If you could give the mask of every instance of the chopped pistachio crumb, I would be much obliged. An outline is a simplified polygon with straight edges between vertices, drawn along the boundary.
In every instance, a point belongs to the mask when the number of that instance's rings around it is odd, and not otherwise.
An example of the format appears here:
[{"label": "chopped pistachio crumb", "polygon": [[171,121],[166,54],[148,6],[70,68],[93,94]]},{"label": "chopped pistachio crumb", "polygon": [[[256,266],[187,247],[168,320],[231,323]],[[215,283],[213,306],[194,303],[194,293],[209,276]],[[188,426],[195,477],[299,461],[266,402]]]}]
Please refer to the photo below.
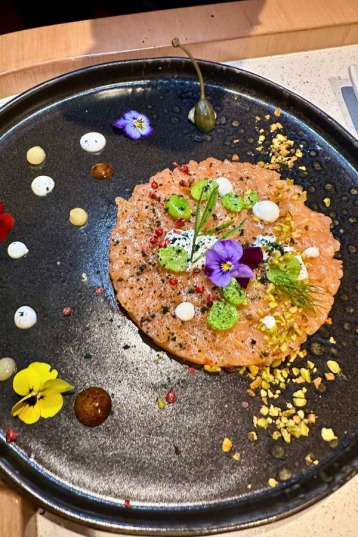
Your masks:
[{"label": "chopped pistachio crumb", "polygon": [[229,438],[225,437],[222,442],[222,451],[227,453],[227,452],[231,451],[232,447],[232,442]]},{"label": "chopped pistachio crumb", "polygon": [[333,429],[331,428],[327,428],[323,427],[321,430],[321,435],[324,441],[329,442],[330,442],[333,440],[337,439],[337,437],[334,433]]},{"label": "chopped pistachio crumb", "polygon": [[158,407],[161,409],[164,409],[166,405],[166,403],[164,399],[159,397],[157,400]]},{"label": "chopped pistachio crumb", "polygon": [[221,367],[220,366],[210,365],[206,365],[208,364],[204,365],[204,369],[206,372],[213,373],[217,373],[221,371]]},{"label": "chopped pistachio crumb", "polygon": [[339,365],[336,361],[332,360],[328,360],[330,361],[327,361],[327,365],[331,372],[335,374],[339,373],[341,370],[340,366]]},{"label": "chopped pistachio crumb", "polygon": [[239,452],[235,452],[232,456],[233,459],[237,461],[240,461],[241,457],[240,453]]},{"label": "chopped pistachio crumb", "polygon": [[324,197],[323,203],[324,203],[326,207],[330,207],[331,203],[331,202],[330,198],[326,197],[325,199]]},{"label": "chopped pistachio crumb", "polygon": [[257,441],[258,438],[256,432],[252,431],[251,430],[248,434],[248,439],[252,442]]}]

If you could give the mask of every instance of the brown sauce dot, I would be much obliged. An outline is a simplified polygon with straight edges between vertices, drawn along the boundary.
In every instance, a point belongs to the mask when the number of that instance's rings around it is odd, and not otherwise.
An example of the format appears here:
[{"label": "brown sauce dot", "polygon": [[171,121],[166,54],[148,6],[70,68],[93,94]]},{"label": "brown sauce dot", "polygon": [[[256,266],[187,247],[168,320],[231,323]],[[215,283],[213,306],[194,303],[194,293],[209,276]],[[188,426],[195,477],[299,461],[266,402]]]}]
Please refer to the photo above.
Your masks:
[{"label": "brown sauce dot", "polygon": [[100,163],[95,165],[91,168],[91,173],[94,178],[100,180],[104,180],[108,179],[112,177],[114,173],[114,169],[110,164],[104,163]]},{"label": "brown sauce dot", "polygon": [[111,398],[105,390],[99,387],[89,387],[78,394],[75,401],[74,408],[77,419],[84,425],[90,427],[94,427],[99,425],[105,421],[109,415],[111,410]]}]

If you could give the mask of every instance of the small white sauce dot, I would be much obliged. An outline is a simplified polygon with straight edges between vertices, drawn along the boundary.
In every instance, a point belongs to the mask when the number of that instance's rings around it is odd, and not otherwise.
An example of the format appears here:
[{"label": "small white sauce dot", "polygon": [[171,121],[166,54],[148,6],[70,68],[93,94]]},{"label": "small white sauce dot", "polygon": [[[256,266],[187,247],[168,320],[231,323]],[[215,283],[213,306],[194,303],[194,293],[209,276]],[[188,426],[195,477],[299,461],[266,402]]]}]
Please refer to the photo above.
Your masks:
[{"label": "small white sauce dot", "polygon": [[309,247],[303,251],[303,255],[306,257],[310,258],[314,258],[319,257],[320,253],[320,249],[317,247]]},{"label": "small white sauce dot", "polygon": [[269,329],[271,329],[275,327],[276,323],[276,321],[274,317],[270,315],[266,315],[265,317],[261,319],[261,322]]},{"label": "small white sauce dot", "polygon": [[43,175],[37,177],[33,180],[31,184],[31,188],[35,195],[42,197],[45,196],[50,193],[53,189],[55,185],[54,181],[51,177]]},{"label": "small white sauce dot", "polygon": [[106,140],[104,136],[100,133],[96,132],[88,132],[81,137],[80,142],[81,147],[86,151],[93,153],[99,152],[104,148],[106,144]]},{"label": "small white sauce dot", "polygon": [[228,193],[229,193],[233,191],[233,187],[231,182],[225,177],[218,177],[216,180],[217,184],[219,185],[218,192],[221,197]]},{"label": "small white sauce dot", "polygon": [[8,247],[7,252],[9,256],[10,257],[14,259],[18,259],[22,257],[26,256],[29,251],[25,244],[19,241],[16,241],[11,243]]},{"label": "small white sauce dot", "polygon": [[252,209],[255,216],[256,216],[261,220],[271,223],[275,222],[279,217],[280,213],[278,205],[270,200],[263,200],[265,201],[260,201],[255,204]]},{"label": "small white sauce dot", "polygon": [[195,312],[194,306],[192,303],[188,302],[183,302],[177,306],[175,310],[175,313],[178,318],[183,321],[188,321],[194,318]]},{"label": "small white sauce dot", "polygon": [[34,309],[28,306],[22,306],[15,312],[14,319],[15,324],[18,328],[23,329],[28,329],[32,327],[36,324],[37,320],[37,315]]},{"label": "small white sauce dot", "polygon": [[0,381],[4,381],[9,379],[14,373],[16,369],[16,364],[14,360],[9,357],[5,357],[0,359]]}]

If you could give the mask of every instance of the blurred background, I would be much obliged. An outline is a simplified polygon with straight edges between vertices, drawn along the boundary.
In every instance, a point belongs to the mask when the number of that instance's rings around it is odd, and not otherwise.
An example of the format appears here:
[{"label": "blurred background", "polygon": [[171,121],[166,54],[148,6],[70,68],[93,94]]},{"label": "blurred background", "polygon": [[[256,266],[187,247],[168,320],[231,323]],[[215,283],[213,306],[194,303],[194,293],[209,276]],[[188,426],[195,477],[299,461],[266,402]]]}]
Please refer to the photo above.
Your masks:
[{"label": "blurred background", "polygon": [[32,0],[28,1],[18,0],[0,0],[0,35],[3,34],[26,29],[43,26],[96,18],[115,16],[142,12],[193,6],[224,3],[224,0],[173,0],[169,1],[161,0],[86,0],[73,1],[64,0],[57,2],[47,2],[43,0]]}]

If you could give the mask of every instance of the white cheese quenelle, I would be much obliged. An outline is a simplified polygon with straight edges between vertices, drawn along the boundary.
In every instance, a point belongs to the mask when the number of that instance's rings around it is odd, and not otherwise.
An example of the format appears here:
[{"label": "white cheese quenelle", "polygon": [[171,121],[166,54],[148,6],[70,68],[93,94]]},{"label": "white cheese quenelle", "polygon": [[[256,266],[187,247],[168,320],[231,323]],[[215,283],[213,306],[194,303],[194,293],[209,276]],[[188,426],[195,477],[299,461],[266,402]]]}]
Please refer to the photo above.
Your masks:
[{"label": "white cheese quenelle", "polygon": [[[195,251],[193,257],[193,262],[188,261],[187,272],[195,268],[204,268],[205,262],[205,253],[214,246],[218,239],[212,235],[206,235],[205,234],[197,236]],[[190,229],[184,231],[173,229],[166,234],[164,241],[168,241],[168,246],[179,246],[186,250],[189,259],[191,254],[194,235],[194,230]]]},{"label": "white cheese quenelle", "polygon": [[195,314],[195,309],[193,304],[189,302],[182,302],[176,307],[175,312],[176,316],[181,320],[184,321],[188,321],[193,319]]},{"label": "white cheese quenelle", "polygon": [[280,215],[280,211],[278,205],[274,202],[270,200],[264,200],[256,203],[253,207],[253,212],[256,217],[265,222],[273,223],[278,219]]},{"label": "white cheese quenelle", "polygon": [[228,193],[232,192],[233,191],[233,187],[231,182],[230,181],[230,180],[225,177],[219,177],[215,180],[218,185],[219,185],[218,192],[221,197]]}]

